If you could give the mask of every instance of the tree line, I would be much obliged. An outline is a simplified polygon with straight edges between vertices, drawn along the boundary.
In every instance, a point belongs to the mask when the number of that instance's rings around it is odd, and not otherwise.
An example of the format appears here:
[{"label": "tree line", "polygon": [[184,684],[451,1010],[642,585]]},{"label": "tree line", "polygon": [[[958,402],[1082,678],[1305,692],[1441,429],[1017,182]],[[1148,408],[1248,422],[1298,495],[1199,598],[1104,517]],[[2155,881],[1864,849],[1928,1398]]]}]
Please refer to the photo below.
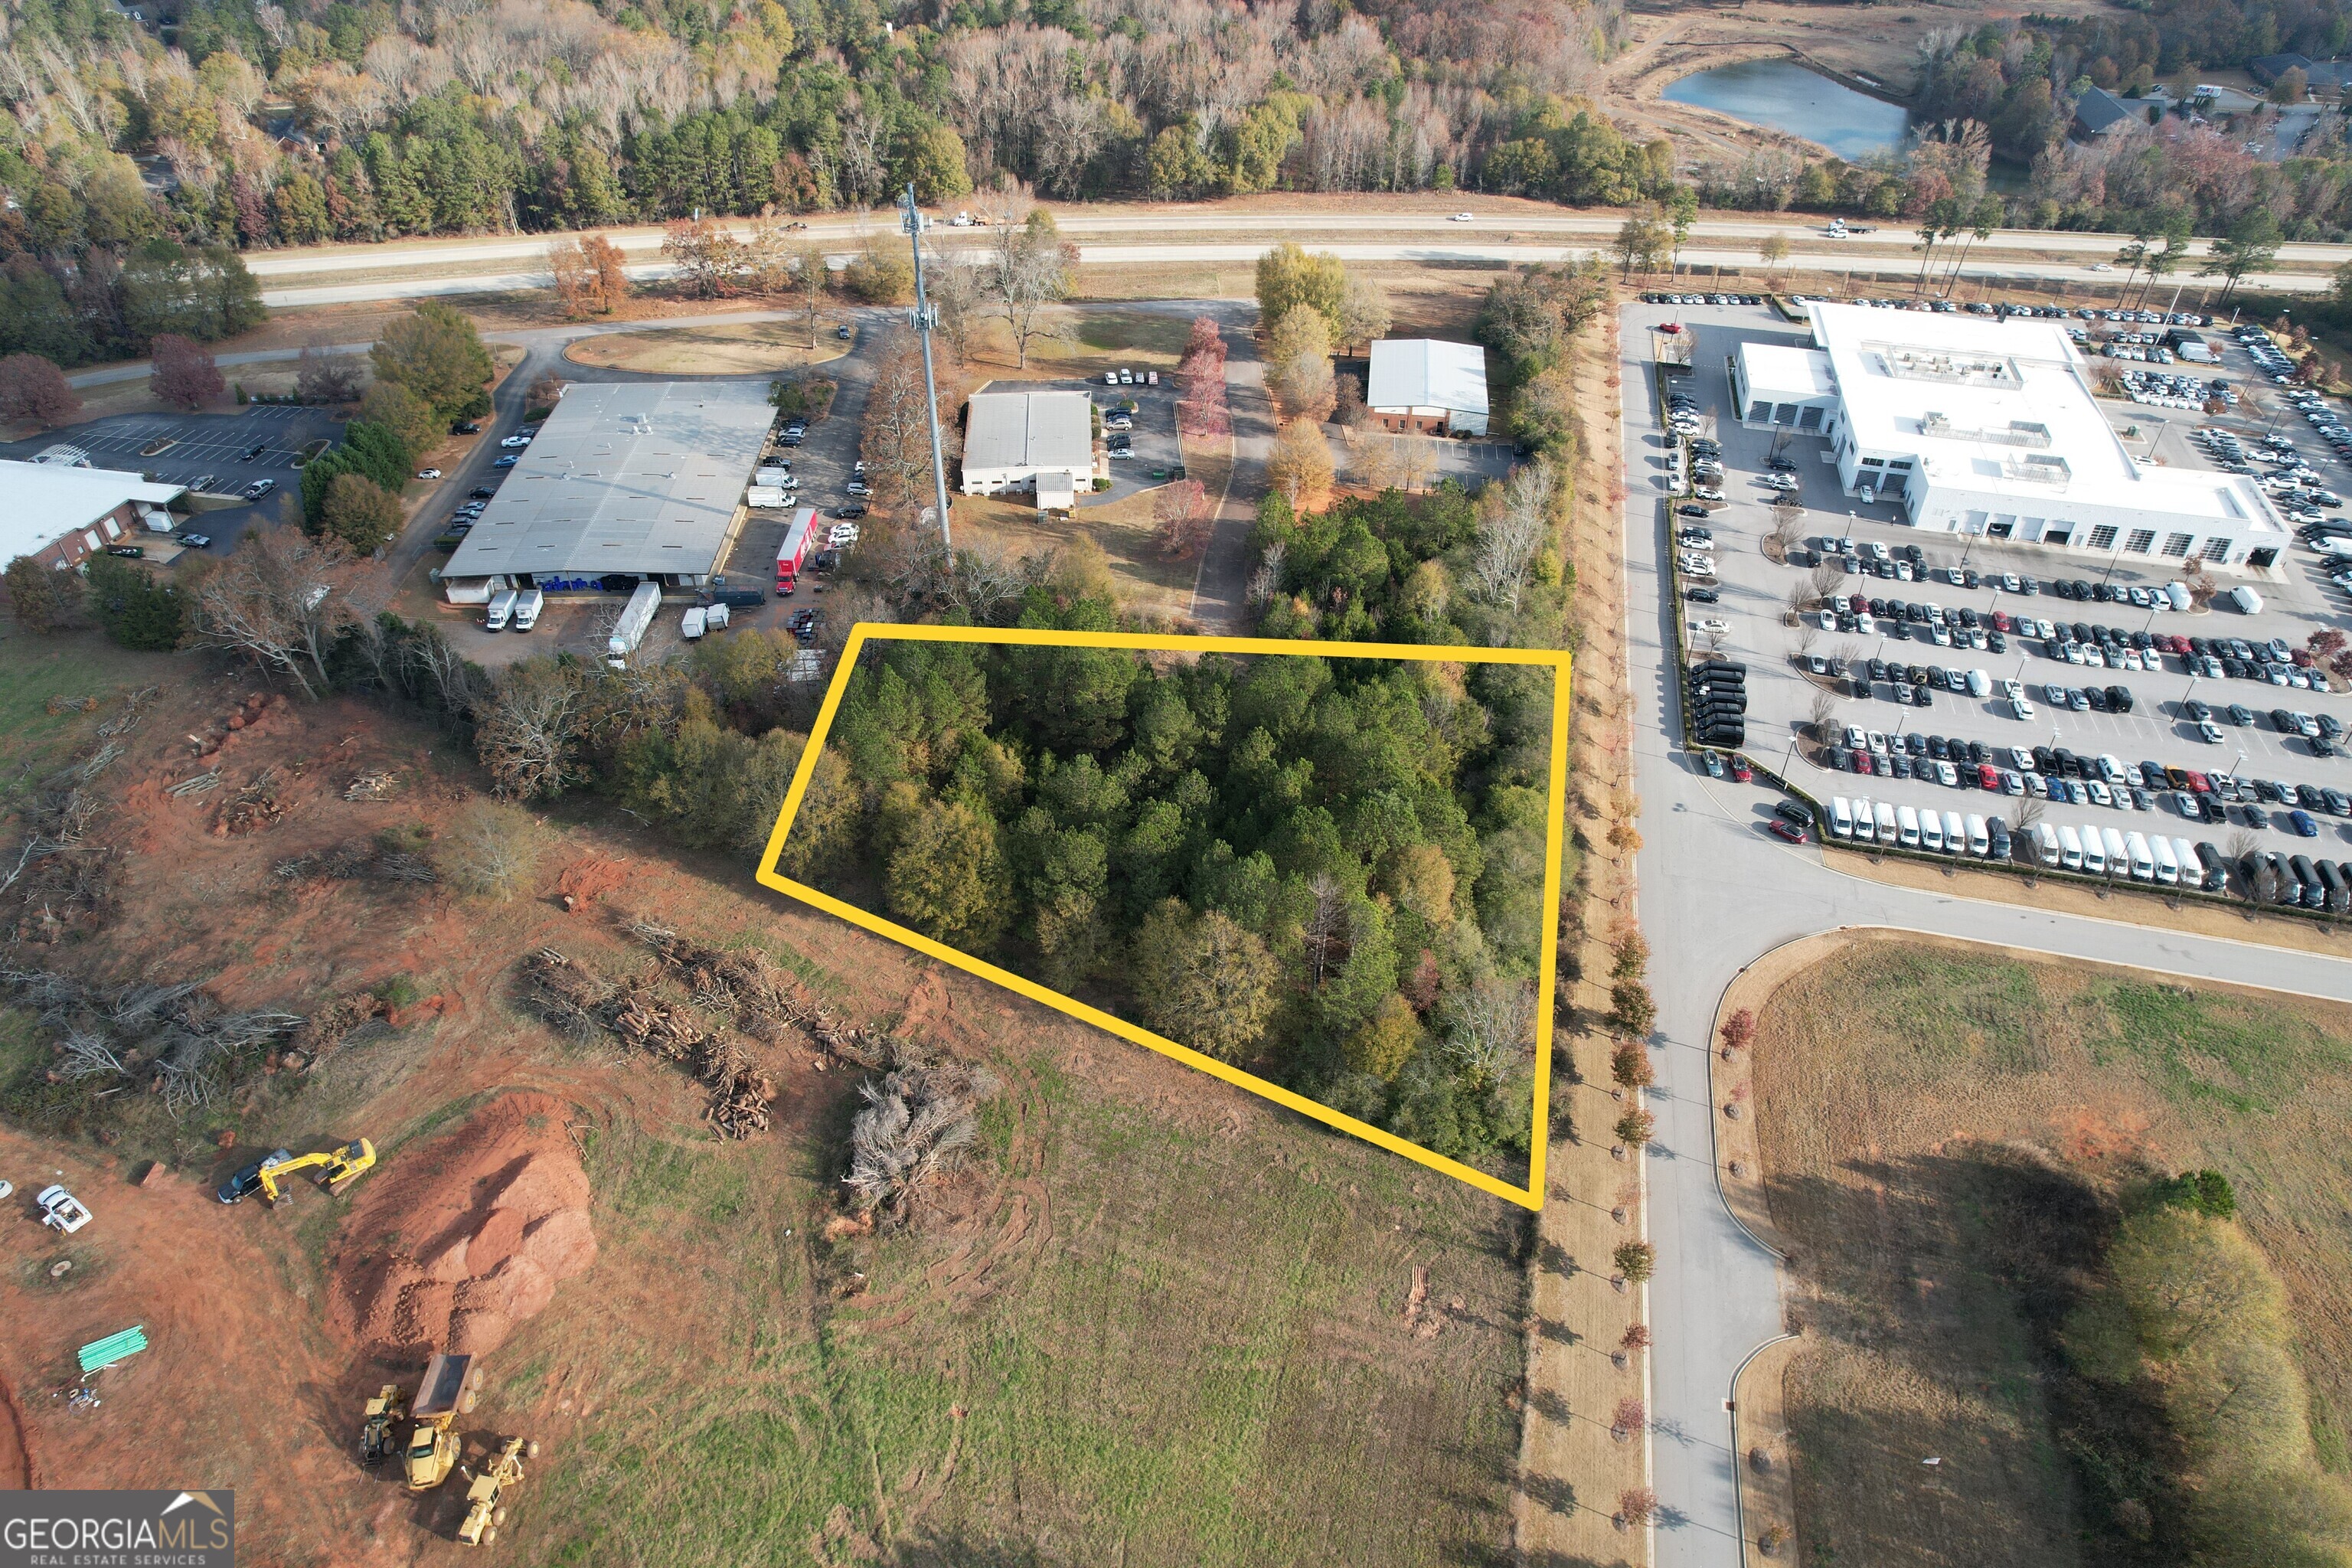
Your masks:
[{"label": "tree line", "polygon": [[[1541,768],[1527,782],[1526,730],[1549,728],[1549,674],[1509,667],[1289,658],[1156,663],[1129,651],[884,642],[869,645],[848,685],[826,749],[838,769],[819,776],[787,846],[793,870],[926,933],[1109,1006],[1171,1037],[1458,1159],[1527,1152],[1545,821]],[[1114,622],[1108,601],[1066,598],[1041,585],[1026,595],[1018,624],[1107,630]]]}]

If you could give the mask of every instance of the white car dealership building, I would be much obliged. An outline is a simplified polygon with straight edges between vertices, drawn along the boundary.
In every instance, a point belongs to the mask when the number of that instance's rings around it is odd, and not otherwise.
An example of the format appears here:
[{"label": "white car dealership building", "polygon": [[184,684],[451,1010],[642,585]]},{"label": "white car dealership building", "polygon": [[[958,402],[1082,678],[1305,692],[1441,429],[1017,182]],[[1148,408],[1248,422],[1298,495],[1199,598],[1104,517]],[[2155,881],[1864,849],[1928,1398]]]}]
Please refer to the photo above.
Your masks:
[{"label": "white car dealership building", "polygon": [[1843,492],[1864,501],[1894,500],[1912,526],[2110,556],[2263,568],[2273,564],[2291,534],[2252,479],[2197,468],[2147,465],[2126,447],[2096,402],[2090,369],[2061,322],[2019,317],[2005,320],[1811,302],[1813,349],[1743,342],[1731,368],[1732,390],[1742,425],[1820,436],[1829,442]]}]

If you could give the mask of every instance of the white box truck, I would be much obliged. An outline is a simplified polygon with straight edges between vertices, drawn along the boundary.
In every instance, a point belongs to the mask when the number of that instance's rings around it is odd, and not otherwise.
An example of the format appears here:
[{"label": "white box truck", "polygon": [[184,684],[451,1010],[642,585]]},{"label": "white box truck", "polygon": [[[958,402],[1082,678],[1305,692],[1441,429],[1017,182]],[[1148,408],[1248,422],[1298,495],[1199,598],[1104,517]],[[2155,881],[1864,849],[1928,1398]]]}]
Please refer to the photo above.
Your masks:
[{"label": "white box truck", "polygon": [[791,504],[788,492],[781,488],[754,485],[746,490],[746,506],[757,510],[772,510],[784,508]]},{"label": "white box truck", "polygon": [[707,611],[704,606],[695,606],[685,610],[681,624],[681,635],[683,639],[689,642],[699,640],[705,633]]},{"label": "white box truck", "polygon": [[2242,584],[2231,588],[2224,596],[2233,608],[2243,614],[2252,615],[2261,613],[2264,604],[2260,595],[2252,587]]},{"label": "white box truck", "polygon": [[608,664],[614,668],[624,668],[628,656],[639,647],[658,609],[661,594],[658,584],[648,581],[640,583],[625,606],[608,640]]},{"label": "white box truck", "polygon": [[510,588],[497,593],[489,601],[484,624],[486,631],[496,632],[504,630],[512,616],[518,595]]},{"label": "white box truck", "polygon": [[535,586],[517,591],[511,623],[513,629],[519,632],[530,632],[544,609],[545,596],[542,590]]}]

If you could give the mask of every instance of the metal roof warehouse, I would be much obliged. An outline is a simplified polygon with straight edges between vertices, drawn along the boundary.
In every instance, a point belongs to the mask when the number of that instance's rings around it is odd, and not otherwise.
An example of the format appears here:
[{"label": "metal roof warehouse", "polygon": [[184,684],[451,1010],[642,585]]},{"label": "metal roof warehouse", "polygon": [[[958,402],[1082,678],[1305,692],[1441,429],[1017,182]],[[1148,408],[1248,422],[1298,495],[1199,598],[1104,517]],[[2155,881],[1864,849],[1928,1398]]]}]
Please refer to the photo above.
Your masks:
[{"label": "metal roof warehouse", "polygon": [[637,575],[680,586],[698,585],[718,569],[746,513],[743,497],[774,418],[764,383],[573,384],[443,569],[453,597],[501,576],[515,585],[582,586],[606,575]]}]

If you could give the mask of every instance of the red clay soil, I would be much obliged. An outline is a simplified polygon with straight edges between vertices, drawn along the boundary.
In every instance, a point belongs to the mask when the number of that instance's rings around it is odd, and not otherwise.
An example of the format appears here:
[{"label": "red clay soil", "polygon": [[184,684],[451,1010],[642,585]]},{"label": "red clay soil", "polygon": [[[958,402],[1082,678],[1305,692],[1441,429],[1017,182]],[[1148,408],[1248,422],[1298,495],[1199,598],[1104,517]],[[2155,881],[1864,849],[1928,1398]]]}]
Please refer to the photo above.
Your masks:
[{"label": "red clay soil", "polygon": [[590,1185],[564,1127],[569,1107],[546,1093],[520,1092],[500,1096],[455,1131],[421,1148],[403,1150],[400,1161],[361,1196],[344,1224],[331,1265],[335,1281],[328,1321],[336,1337],[380,1361],[413,1360],[440,1350],[483,1355],[503,1345],[515,1325],[544,1310],[560,1283],[587,1269],[597,1255],[589,1214]]},{"label": "red clay soil", "polygon": [[31,1489],[35,1484],[33,1468],[21,1417],[13,1391],[4,1378],[0,1378],[0,1489],[23,1490]]}]

